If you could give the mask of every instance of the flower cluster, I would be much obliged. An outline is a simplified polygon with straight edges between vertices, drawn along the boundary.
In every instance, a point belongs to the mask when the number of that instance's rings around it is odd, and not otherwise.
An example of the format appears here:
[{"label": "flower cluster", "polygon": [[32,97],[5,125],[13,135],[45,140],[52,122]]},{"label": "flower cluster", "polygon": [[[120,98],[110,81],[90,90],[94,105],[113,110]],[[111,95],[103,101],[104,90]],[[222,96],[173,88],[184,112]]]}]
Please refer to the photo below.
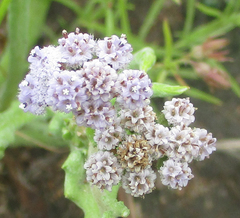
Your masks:
[{"label": "flower cluster", "polygon": [[150,193],[155,188],[154,184],[157,177],[154,161],[157,161],[164,157],[163,165],[158,169],[163,184],[175,189],[180,189],[186,186],[188,182],[193,176],[188,165],[192,160],[203,160],[216,150],[215,145],[216,139],[204,129],[188,127],[195,119],[194,115],[195,109],[188,98],[184,99],[174,98],[170,101],[165,102],[163,113],[169,125],[166,127],[157,122],[157,117],[150,104],[150,99],[153,93],[151,81],[146,72],[139,70],[126,69],[132,58],[132,46],[126,41],[126,35],[106,37],[102,40],[95,41],[93,36],[86,33],[80,33],[78,27],[74,33],[67,33],[64,29],[62,38],[58,40],[59,46],[55,47],[51,46],[42,48],[36,47],[32,50],[28,59],[30,66],[30,71],[19,86],[19,96],[20,106],[25,112],[29,111],[34,114],[43,114],[46,107],[50,107],[53,111],[72,113],[78,126],[90,127],[95,130],[94,139],[97,145],[97,152],[89,155],[84,165],[87,181],[101,189],[112,190],[112,186],[121,183],[126,192],[136,197]]},{"label": "flower cluster", "polygon": [[[75,114],[78,125],[83,125],[96,129],[100,127],[103,128],[112,123],[114,118],[114,110],[109,102],[113,98],[123,99],[121,88],[117,89],[115,84],[119,83],[127,77],[127,70],[123,70],[132,59],[132,49],[131,44],[127,43],[126,36],[122,35],[120,39],[114,35],[103,40],[95,41],[93,36],[86,33],[81,33],[77,27],[76,31],[68,34],[66,30],[62,31],[63,38],[58,40],[59,46],[50,46],[40,49],[37,45],[31,52],[28,59],[30,65],[30,71],[19,86],[20,90],[18,97],[21,103],[20,106],[24,111],[39,115],[45,113],[45,108],[50,106],[53,110],[67,113],[72,112]],[[137,87],[133,90],[138,93],[142,91],[143,87]],[[119,71],[123,71],[122,76],[118,75]],[[128,96],[130,102],[133,96]]]}]

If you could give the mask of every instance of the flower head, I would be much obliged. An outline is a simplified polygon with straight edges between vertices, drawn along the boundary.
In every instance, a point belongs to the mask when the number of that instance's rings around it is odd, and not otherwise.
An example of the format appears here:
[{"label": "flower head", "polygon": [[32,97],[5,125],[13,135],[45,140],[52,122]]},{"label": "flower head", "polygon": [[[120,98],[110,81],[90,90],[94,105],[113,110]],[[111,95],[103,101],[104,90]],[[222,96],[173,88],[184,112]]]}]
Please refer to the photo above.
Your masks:
[{"label": "flower head", "polygon": [[82,126],[90,127],[94,129],[102,129],[102,130],[109,126],[110,126],[114,123],[115,115],[115,111],[110,102],[94,101],[89,100],[85,102],[81,105],[81,109],[73,110],[73,112],[75,116],[77,125]]},{"label": "flower head", "polygon": [[144,134],[146,139],[147,139],[149,144],[151,145],[154,152],[153,153],[153,159],[157,159],[165,155],[165,154],[169,147],[169,129],[160,124],[150,125],[147,129]]},{"label": "flower head", "polygon": [[115,124],[108,127],[104,130],[99,130],[98,128],[95,132],[94,140],[97,142],[99,150],[110,150],[115,149],[116,145],[117,147],[121,141],[123,133],[123,129],[120,126],[115,123]]},{"label": "flower head", "polygon": [[212,133],[208,133],[207,130],[198,128],[196,128],[193,130],[193,134],[194,140],[192,141],[192,145],[198,147],[198,152],[195,158],[196,159],[200,161],[204,160],[204,159],[209,157],[210,153],[211,155],[213,151],[216,151],[216,138],[214,138],[212,137]]},{"label": "flower head", "polygon": [[100,61],[109,64],[113,69],[117,70],[125,68],[128,63],[130,63],[131,59],[132,59],[132,55],[131,53],[133,49],[129,43],[127,43],[126,37],[123,33],[120,39],[118,36],[114,35],[110,37],[105,37],[104,40],[98,40],[97,44],[96,53],[99,58]]},{"label": "flower head", "polygon": [[195,110],[192,103],[191,104],[189,98],[183,99],[178,98],[174,98],[170,101],[166,101],[164,105],[164,110],[162,111],[169,124],[175,125],[173,126],[179,125],[182,123],[187,126],[193,122],[194,122],[195,118],[193,114],[194,114]]},{"label": "flower head", "polygon": [[207,84],[211,89],[227,89],[231,87],[230,79],[227,73],[223,70],[219,68],[210,66],[208,63],[202,62],[192,62],[192,66],[193,66],[196,72]]},{"label": "flower head", "polygon": [[148,168],[146,167],[151,166],[152,159],[151,158],[152,151],[151,147],[145,139],[144,139],[139,135],[130,135],[125,139],[127,140],[123,141],[117,152],[119,156],[120,161],[123,167],[123,168],[127,168],[128,170],[134,172],[132,171],[138,172],[143,169]]},{"label": "flower head", "polygon": [[143,196],[146,194],[151,193],[154,188],[154,183],[156,179],[156,175],[152,169],[151,168],[147,168],[138,172],[131,172],[127,171],[125,175],[123,176],[122,181],[122,185],[126,192],[127,193],[128,193],[135,197]]},{"label": "flower head", "polygon": [[55,72],[49,82],[48,97],[46,101],[47,101],[48,105],[52,107],[53,110],[58,110],[62,112],[68,113],[73,110],[78,108],[79,106],[80,105],[88,99],[88,97],[86,93],[84,88],[82,87],[84,79],[80,77],[79,71],[69,71],[65,70],[60,73],[59,72]]},{"label": "flower head", "polygon": [[28,58],[28,62],[30,63],[30,70],[31,70],[35,71],[40,69],[40,70],[44,69],[50,75],[52,74],[50,73],[57,70],[60,71],[61,63],[63,63],[65,62],[63,58],[62,60],[61,53],[58,48],[51,46],[43,47],[41,50],[38,45],[34,49],[32,49]]},{"label": "flower head", "polygon": [[148,76],[144,71],[134,70],[124,70],[118,77],[116,85],[118,89],[118,93],[117,102],[124,108],[128,108],[132,110],[133,110],[137,108],[147,106],[150,102],[150,98],[153,93],[152,89],[152,85],[151,81]]},{"label": "flower head", "polygon": [[212,38],[208,38],[202,45],[200,45],[193,47],[191,54],[195,59],[199,59],[201,60],[205,58],[210,58],[223,62],[228,61],[232,61],[232,58],[224,56],[230,52],[227,50],[221,50],[224,49],[229,43],[229,41],[227,39],[223,38],[218,38],[210,37]]},{"label": "flower head", "polygon": [[84,87],[92,100],[97,100],[99,99],[105,102],[106,102],[113,98],[113,97],[115,93],[115,87],[114,89],[116,78],[117,80],[117,75],[116,71],[106,64],[101,62],[100,61],[96,59],[96,60],[85,62],[81,70],[80,71],[81,75],[84,79]]},{"label": "flower head", "polygon": [[73,68],[77,68],[79,67],[85,62],[91,59],[92,59],[95,45],[95,40],[94,42],[93,36],[86,33],[80,33],[78,28],[76,28],[76,31],[68,34],[66,30],[63,30],[63,38],[62,38],[58,40],[59,44],[59,48],[61,52],[63,59],[66,60],[67,65],[68,65]]},{"label": "flower head", "polygon": [[181,163],[181,162],[174,161],[173,159],[168,159],[170,160],[165,161],[163,166],[161,167],[159,171],[162,183],[174,189],[178,189],[180,190],[187,185],[189,180],[193,178],[193,176],[191,172],[191,170],[186,162]]},{"label": "flower head", "polygon": [[149,105],[142,108],[137,108],[133,110],[129,109],[124,109],[120,110],[119,115],[120,113],[120,122],[123,127],[135,132],[139,133],[143,133],[152,125],[154,125],[154,120],[156,119],[156,115],[153,111],[153,108]]},{"label": "flower head", "polygon": [[96,153],[92,155],[91,155],[84,165],[85,170],[86,168],[87,181],[101,189],[105,189],[109,191],[113,190],[112,189],[112,186],[117,185],[121,179],[122,172],[122,168],[120,166],[117,161],[117,158],[111,153],[107,151],[103,152],[104,151],[100,151]]}]

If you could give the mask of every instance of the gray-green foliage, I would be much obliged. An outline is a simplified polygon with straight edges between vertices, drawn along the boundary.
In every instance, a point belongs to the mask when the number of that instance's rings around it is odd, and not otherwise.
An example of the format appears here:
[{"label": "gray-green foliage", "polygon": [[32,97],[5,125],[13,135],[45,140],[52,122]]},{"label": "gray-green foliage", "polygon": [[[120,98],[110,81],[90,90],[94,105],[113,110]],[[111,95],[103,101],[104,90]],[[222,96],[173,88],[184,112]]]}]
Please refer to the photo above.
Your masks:
[{"label": "gray-green foliage", "polygon": [[4,156],[4,152],[8,145],[14,142],[15,136],[15,131],[17,130],[25,124],[37,118],[33,115],[29,113],[24,113],[21,109],[20,111],[18,107],[19,103],[18,101],[13,101],[10,108],[4,112],[0,114],[0,159]]}]

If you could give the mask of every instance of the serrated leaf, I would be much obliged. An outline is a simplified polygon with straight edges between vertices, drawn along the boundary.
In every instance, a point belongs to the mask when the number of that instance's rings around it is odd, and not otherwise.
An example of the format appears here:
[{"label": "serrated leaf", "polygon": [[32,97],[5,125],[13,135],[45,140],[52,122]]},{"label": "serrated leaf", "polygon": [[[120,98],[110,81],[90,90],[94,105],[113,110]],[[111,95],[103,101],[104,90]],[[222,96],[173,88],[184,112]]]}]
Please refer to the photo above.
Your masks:
[{"label": "serrated leaf", "polygon": [[96,186],[92,186],[85,181],[85,172],[84,168],[85,156],[83,151],[79,150],[73,150],[65,162],[62,167],[65,172],[65,176],[64,193],[67,198],[71,200],[85,212],[85,218],[92,218],[94,217],[99,218],[106,217],[125,217],[129,215],[129,211],[126,206],[122,203],[116,200],[118,190],[118,186],[113,187],[112,192],[104,191],[99,190]]},{"label": "serrated leaf", "polygon": [[152,98],[153,97],[166,97],[179,95],[188,90],[190,88],[186,86],[174,86],[161,83],[153,83],[153,88],[152,86],[153,92]]},{"label": "serrated leaf", "polygon": [[29,113],[25,113],[18,107],[19,103],[20,102],[14,101],[16,102],[13,102],[10,108],[4,112],[0,114],[0,159],[4,156],[4,152],[7,147],[10,143],[14,142],[15,136],[15,131],[25,124],[33,120],[36,116],[33,115]]}]

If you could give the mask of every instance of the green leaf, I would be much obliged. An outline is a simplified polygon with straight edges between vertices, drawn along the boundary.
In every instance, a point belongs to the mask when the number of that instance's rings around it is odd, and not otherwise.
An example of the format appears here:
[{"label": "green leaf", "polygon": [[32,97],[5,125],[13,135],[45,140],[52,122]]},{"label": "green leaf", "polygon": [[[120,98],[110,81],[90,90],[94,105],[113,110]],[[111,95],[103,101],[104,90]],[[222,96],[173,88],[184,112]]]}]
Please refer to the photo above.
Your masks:
[{"label": "green leaf", "polygon": [[94,139],[93,139],[95,134],[95,130],[91,128],[87,127],[86,130],[86,134],[88,139],[91,144],[92,142],[92,145],[96,145],[96,143]]},{"label": "green leaf", "polygon": [[15,101],[16,102],[13,102],[10,108],[4,112],[0,114],[0,160],[4,155],[4,151],[10,143],[13,143],[15,138],[15,131],[21,127],[25,124],[33,120],[36,116],[33,115],[29,113],[25,113],[17,106],[19,106],[19,102]]},{"label": "green leaf", "polygon": [[186,86],[174,86],[161,83],[153,83],[153,88],[152,86],[153,92],[152,98],[153,97],[166,97],[179,95],[188,90],[190,88]]},{"label": "green leaf", "polygon": [[205,14],[209,16],[216,17],[220,17],[222,14],[223,13],[219,10],[215,8],[207,6],[199,2],[198,1],[197,5],[196,5],[198,10]]},{"label": "green leaf", "polygon": [[[72,11],[78,15],[82,14],[84,13],[86,13],[86,11],[82,9],[84,8],[82,7],[81,6],[77,4],[77,2],[70,0],[55,0],[53,1],[59,2],[59,3],[64,5],[64,6],[69,8]],[[93,1],[91,1],[85,2],[89,4],[89,2],[90,2],[91,4],[92,2]],[[87,14],[83,14],[85,15]]]},{"label": "green leaf", "polygon": [[191,87],[191,89],[187,91],[186,92],[185,94],[191,97],[192,97],[203,100],[210,103],[218,105],[221,105],[222,103],[223,102],[219,99],[215,97],[214,96],[197,89]]},{"label": "green leaf", "polygon": [[30,122],[25,125],[20,129],[15,132],[16,137],[14,142],[10,144],[11,147],[18,146],[31,146],[31,147],[35,146],[51,151],[57,152],[61,152],[63,147],[67,152],[68,148],[68,143],[64,140],[58,135],[54,135],[48,132],[48,121],[49,119],[44,116],[35,116],[34,122]]},{"label": "green leaf", "polygon": [[2,87],[0,101],[0,111],[3,111],[8,108],[11,103],[12,99],[16,96],[18,88],[18,84],[22,79],[27,70],[28,63],[27,62],[27,55],[31,46],[36,42],[36,40],[41,32],[41,28],[49,6],[51,1],[49,0],[14,0],[9,4],[8,21],[8,32],[9,34],[8,47],[6,50],[6,61],[2,64],[8,64],[8,66],[1,66],[2,68],[7,70],[6,80]]},{"label": "green leaf", "polygon": [[45,25],[45,21],[51,4],[52,0],[40,0],[42,1],[36,0],[31,0],[29,12],[29,21],[25,21],[28,22],[29,22],[29,35],[28,50],[32,49],[33,45],[34,47],[39,37],[42,35],[43,27]]},{"label": "green leaf", "polygon": [[202,25],[194,29],[191,33],[175,43],[175,49],[177,50],[181,48],[190,48],[195,45],[202,44],[206,39],[210,37],[214,37],[225,34],[233,29],[238,26],[240,26],[240,15],[239,13],[235,13],[228,16],[217,18],[219,19],[214,19],[213,21],[208,23],[209,24]]},{"label": "green leaf", "polygon": [[9,63],[7,79],[4,85],[2,95],[0,99],[0,110],[2,111],[9,107],[11,101],[15,96],[17,92],[18,84],[22,78],[27,66],[26,58],[29,32],[28,33],[29,17],[29,10],[30,0],[20,1],[22,0],[15,0],[10,2],[9,9],[8,29],[9,33]]},{"label": "green leaf", "polygon": [[50,122],[48,128],[49,133],[56,136],[62,137],[62,130],[64,126],[64,120],[72,117],[72,114],[71,113],[67,114],[63,113],[58,112],[60,113],[55,113]]},{"label": "green leaf", "polygon": [[150,70],[155,63],[156,61],[156,57],[155,53],[153,49],[149,47],[146,47],[135,53],[132,62],[130,64],[130,68],[133,69],[133,68],[142,70],[146,72]]},{"label": "green leaf", "polygon": [[164,65],[168,68],[171,63],[172,56],[173,46],[172,47],[173,41],[172,36],[169,24],[167,20],[165,19],[163,22],[163,30],[165,45],[165,50]]},{"label": "green leaf", "polygon": [[142,40],[144,40],[148,34],[152,26],[153,26],[156,19],[163,7],[165,0],[155,0],[152,4],[149,10],[148,9],[148,14],[145,16],[144,21],[144,22],[141,27],[139,31],[139,38]]},{"label": "green leaf", "polygon": [[182,1],[180,0],[171,0],[174,2],[179,5],[183,4],[182,3]]},{"label": "green leaf", "polygon": [[240,89],[239,82],[235,81],[237,80],[229,74],[230,81],[231,85],[231,87],[234,93],[239,97],[240,97]]},{"label": "green leaf", "polygon": [[7,10],[8,7],[11,1],[12,0],[2,0],[0,4],[0,26],[1,24],[1,23],[6,14]]},{"label": "green leaf", "polygon": [[129,211],[123,203],[116,200],[118,190],[118,186],[113,187],[112,192],[104,191],[99,190],[96,186],[92,186],[85,181],[85,173],[84,166],[85,158],[84,153],[80,150],[73,150],[65,162],[62,167],[65,172],[65,179],[64,190],[65,196],[72,201],[83,210],[85,214],[84,218],[100,218],[104,217],[106,218],[121,217],[125,217],[129,215]]}]

